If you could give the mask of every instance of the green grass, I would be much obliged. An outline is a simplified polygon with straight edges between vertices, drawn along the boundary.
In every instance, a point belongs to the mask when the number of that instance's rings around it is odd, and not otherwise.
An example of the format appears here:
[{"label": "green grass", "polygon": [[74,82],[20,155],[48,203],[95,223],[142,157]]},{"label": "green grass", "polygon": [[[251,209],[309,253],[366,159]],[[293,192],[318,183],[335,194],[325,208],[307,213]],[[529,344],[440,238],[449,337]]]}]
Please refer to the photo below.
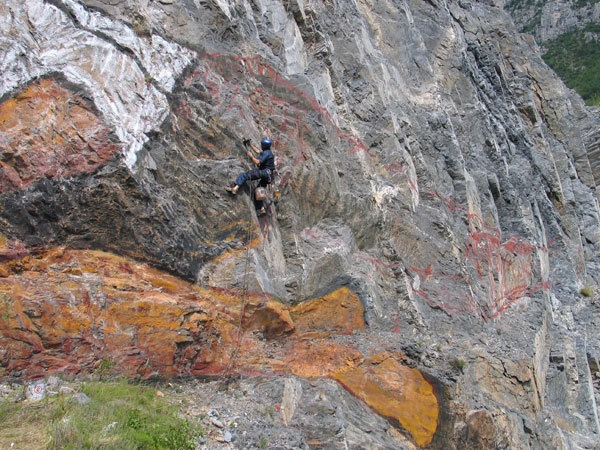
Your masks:
[{"label": "green grass", "polygon": [[564,34],[559,37],[544,44],[548,50],[543,56],[548,65],[562,78],[565,84],[579,93],[588,105],[600,105],[600,59],[600,41],[596,39],[586,39],[585,34],[589,33],[600,34],[600,24],[590,23],[585,28]]},{"label": "green grass", "polygon": [[194,449],[196,438],[202,435],[201,428],[178,416],[178,408],[166,399],[156,396],[156,389],[120,381],[118,382],[91,382],[83,385],[81,391],[91,399],[89,403],[81,405],[74,401],[72,395],[62,395],[48,398],[37,403],[21,402],[5,402],[0,405],[0,422],[7,425],[4,429],[9,432],[11,424],[18,428],[12,436],[0,435],[0,444],[12,442],[35,431],[36,435],[32,437],[35,447],[19,446],[19,448],[75,449]]}]

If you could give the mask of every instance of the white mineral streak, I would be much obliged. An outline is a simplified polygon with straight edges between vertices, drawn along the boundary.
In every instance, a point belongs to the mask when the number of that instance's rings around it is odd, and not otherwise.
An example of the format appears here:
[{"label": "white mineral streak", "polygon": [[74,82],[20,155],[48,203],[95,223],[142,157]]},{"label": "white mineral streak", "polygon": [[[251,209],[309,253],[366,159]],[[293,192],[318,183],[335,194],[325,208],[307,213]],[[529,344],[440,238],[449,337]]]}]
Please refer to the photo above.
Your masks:
[{"label": "white mineral streak", "polygon": [[[286,65],[286,72],[288,75],[301,74],[307,69],[307,58],[301,33],[294,19],[286,10],[282,1],[278,0],[260,0],[256,3],[262,16],[266,19],[272,33],[280,37],[281,41],[278,48],[273,48],[274,53],[285,61]],[[248,11],[252,8],[246,8]]]},{"label": "white mineral streak", "polygon": [[302,397],[303,391],[302,385],[298,379],[294,377],[288,377],[285,381],[280,413],[283,423],[288,426],[299,404]]},{"label": "white mineral streak", "polygon": [[305,71],[307,64],[307,58],[304,49],[304,43],[299,29],[294,21],[290,19],[284,35],[285,59],[287,63],[287,67],[286,70],[288,74],[300,74]]},{"label": "white mineral streak", "polygon": [[139,38],[131,27],[102,15],[98,12],[89,12],[80,4],[73,0],[63,0],[64,4],[72,11],[82,28],[90,31],[102,33],[124,48],[130,50],[140,62],[143,68],[153,80],[157,82],[162,89],[170,92],[173,88],[177,77],[196,55],[194,52],[175,43],[168,42],[158,35],[153,35],[149,38]]},{"label": "white mineral streak", "polygon": [[231,13],[229,8],[230,8],[227,0],[215,0],[217,5],[230,20],[232,19]]},{"label": "white mineral streak", "polygon": [[[74,14],[75,22],[59,9],[40,0],[8,0],[0,9],[0,69],[3,75],[0,81],[0,96],[23,86],[37,77],[58,73],[62,74],[68,81],[80,86],[90,95],[107,125],[111,126],[124,146],[123,154],[125,163],[132,170],[137,160],[137,153],[148,139],[146,133],[159,127],[169,113],[169,105],[165,95],[156,86],[165,91],[172,91],[175,79],[189,63],[194,56],[193,52],[155,36],[144,38],[137,36],[131,28],[120,22],[108,18],[97,12],[91,13],[80,4],[72,0],[63,0],[64,5]],[[133,57],[121,51],[116,44],[131,51]]]}]

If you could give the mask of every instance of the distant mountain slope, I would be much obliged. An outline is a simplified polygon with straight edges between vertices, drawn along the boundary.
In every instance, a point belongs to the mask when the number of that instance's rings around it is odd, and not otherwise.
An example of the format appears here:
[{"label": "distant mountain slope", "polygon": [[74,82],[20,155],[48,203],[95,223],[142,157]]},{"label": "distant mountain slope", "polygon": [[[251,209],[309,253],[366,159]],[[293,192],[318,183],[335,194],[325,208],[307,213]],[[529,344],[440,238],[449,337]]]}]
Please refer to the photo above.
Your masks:
[{"label": "distant mountain slope", "polygon": [[538,43],[544,50],[543,58],[559,75],[568,86],[576,90],[589,105],[600,105],[600,40],[600,2],[596,0],[548,1],[534,0],[510,0],[505,6],[512,16],[521,31],[535,36]]}]

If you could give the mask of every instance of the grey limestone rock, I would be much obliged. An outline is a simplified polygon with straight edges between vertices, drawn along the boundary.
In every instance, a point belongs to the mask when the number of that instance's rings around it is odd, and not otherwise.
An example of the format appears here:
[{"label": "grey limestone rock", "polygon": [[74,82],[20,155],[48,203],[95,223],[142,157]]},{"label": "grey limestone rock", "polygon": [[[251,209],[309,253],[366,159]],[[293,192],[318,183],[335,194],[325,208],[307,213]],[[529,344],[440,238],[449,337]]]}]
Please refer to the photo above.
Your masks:
[{"label": "grey limestone rock", "polygon": [[[357,292],[365,306],[368,329],[353,344],[364,349],[378,340],[401,352],[437,382],[446,401],[432,448],[597,448],[599,444],[597,361],[600,356],[598,309],[600,215],[597,194],[598,117],[544,65],[536,45],[518,30],[499,2],[432,1],[141,1],[9,0],[0,7],[1,17],[14,17],[0,29],[0,54],[4,62],[0,96],[8,100],[39,78],[54,76],[59,84],[87,98],[120,147],[120,152],[91,173],[70,173],[58,178],[44,177],[22,189],[0,192],[0,232],[32,249],[60,245],[106,249],[131,255],[200,285],[261,291],[292,305],[344,285]],[[267,396],[287,397],[284,424],[248,423],[245,437],[231,430],[233,443],[240,448],[257,446],[262,432],[287,448],[308,448],[313,440],[326,448],[391,448],[404,438],[390,437],[389,425],[332,382],[268,380],[248,387]],[[234,198],[222,189],[248,166],[241,138],[260,139],[264,134],[272,137],[279,170],[276,182],[281,195],[265,217],[257,217],[246,187]],[[0,148],[0,162],[8,161],[10,152]],[[581,295],[582,287],[591,288],[592,296]],[[257,239],[261,244],[240,252]]]}]

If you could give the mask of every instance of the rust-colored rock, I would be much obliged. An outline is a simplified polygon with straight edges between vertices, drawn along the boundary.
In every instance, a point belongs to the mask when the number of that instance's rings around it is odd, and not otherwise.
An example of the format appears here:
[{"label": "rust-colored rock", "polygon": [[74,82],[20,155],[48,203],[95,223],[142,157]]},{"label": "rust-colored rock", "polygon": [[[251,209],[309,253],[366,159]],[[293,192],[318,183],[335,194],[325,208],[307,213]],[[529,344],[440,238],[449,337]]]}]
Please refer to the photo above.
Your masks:
[{"label": "rust-colored rock", "polygon": [[382,353],[372,357],[360,365],[338,373],[334,373],[332,377],[340,382],[352,393],[363,400],[382,415],[398,421],[400,425],[412,435],[416,443],[420,446],[424,446],[430,443],[437,428],[439,416],[439,404],[434,394],[433,387],[418,370],[399,364],[398,358],[386,353]]},{"label": "rust-colored rock", "polygon": [[356,295],[346,288],[341,288],[323,297],[315,299],[311,302],[301,303],[293,308],[291,312],[297,331],[304,334],[313,333],[328,333],[335,332],[339,334],[348,334],[354,331],[364,329],[364,311],[361,303],[356,301]]},{"label": "rust-colored rock", "polygon": [[31,85],[14,97],[0,104],[0,193],[25,187],[43,178],[55,178],[79,172],[90,172],[119,149],[111,137],[111,132],[96,115],[91,105],[79,95],[61,86],[53,79],[44,79]]},{"label": "rust-colored rock", "polygon": [[[18,266],[20,260],[30,253],[25,247],[22,242],[16,239],[14,240],[10,240],[4,235],[0,233],[0,262],[16,261]],[[0,266],[0,277],[8,276],[11,271],[16,269],[13,266],[12,270],[9,266]]]},{"label": "rust-colored rock", "polygon": [[419,371],[402,366],[402,355],[379,355],[366,361],[357,349],[334,341],[334,335],[358,332],[364,328],[363,308],[357,296],[347,288],[340,288],[323,297],[290,308],[262,294],[233,292],[221,289],[204,289],[130,259],[99,251],[70,250],[56,248],[39,255],[29,255],[17,261],[13,259],[0,264],[4,274],[0,279],[0,337],[1,359],[0,376],[35,377],[55,372],[68,374],[93,373],[110,366],[120,374],[138,378],[178,376],[289,373],[307,377],[318,376],[335,378],[382,415],[398,422],[420,446],[430,442],[437,426],[438,404],[432,388]]}]

